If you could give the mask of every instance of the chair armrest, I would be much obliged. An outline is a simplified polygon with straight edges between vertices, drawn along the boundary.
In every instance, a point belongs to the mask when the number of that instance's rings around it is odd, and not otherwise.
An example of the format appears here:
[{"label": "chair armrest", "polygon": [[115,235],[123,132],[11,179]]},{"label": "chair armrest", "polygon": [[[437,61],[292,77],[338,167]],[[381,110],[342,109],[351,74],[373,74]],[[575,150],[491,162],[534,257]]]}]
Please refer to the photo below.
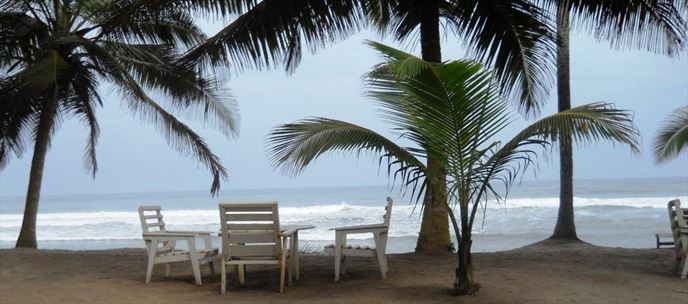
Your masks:
[{"label": "chair armrest", "polygon": [[331,231],[343,232],[350,233],[358,233],[375,232],[381,230],[385,230],[389,227],[383,224],[371,224],[369,225],[363,225],[351,226],[339,227],[328,229]]},{"label": "chair armrest", "polygon": [[183,231],[171,230],[167,230],[168,233],[180,233],[185,234],[204,235],[210,235],[215,234],[215,232],[207,231]]},{"label": "chair armrest", "polygon": [[298,229],[296,228],[290,228],[292,229],[288,229],[281,232],[281,236],[284,237],[288,237],[293,235],[294,233],[298,232]]},{"label": "chair armrest", "polygon": [[161,239],[161,238],[168,239],[178,239],[191,238],[195,237],[195,234],[191,233],[185,233],[177,232],[173,233],[167,232],[155,232],[151,233],[144,233],[143,236],[144,239],[150,238],[154,238]]}]

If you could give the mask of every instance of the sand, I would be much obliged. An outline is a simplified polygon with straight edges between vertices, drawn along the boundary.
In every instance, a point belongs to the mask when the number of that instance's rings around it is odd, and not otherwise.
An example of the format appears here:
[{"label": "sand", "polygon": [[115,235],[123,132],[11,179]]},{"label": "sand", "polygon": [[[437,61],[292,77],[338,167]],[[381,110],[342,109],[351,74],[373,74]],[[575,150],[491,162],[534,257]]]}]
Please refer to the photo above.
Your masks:
[{"label": "sand", "polygon": [[475,254],[476,280],[483,286],[477,295],[458,297],[452,295],[451,287],[455,265],[455,254],[423,255],[413,253],[389,255],[390,272],[387,280],[381,280],[374,260],[362,258],[350,260],[347,274],[337,284],[332,281],[333,263],[331,257],[320,255],[305,255],[301,257],[302,277],[282,294],[278,294],[278,269],[270,267],[248,267],[246,287],[236,287],[235,275],[231,274],[227,294],[219,295],[219,276],[212,277],[207,267],[203,267],[204,285],[195,287],[189,265],[176,264],[170,278],[163,277],[164,266],[157,267],[153,281],[147,285],[143,283],[146,257],[142,249],[124,249],[99,251],[17,250],[0,250],[0,303],[272,303],[585,303],[688,303],[688,280],[681,280],[673,271],[673,249],[628,249],[599,247],[584,243],[568,244],[547,244],[539,243],[510,251]]}]

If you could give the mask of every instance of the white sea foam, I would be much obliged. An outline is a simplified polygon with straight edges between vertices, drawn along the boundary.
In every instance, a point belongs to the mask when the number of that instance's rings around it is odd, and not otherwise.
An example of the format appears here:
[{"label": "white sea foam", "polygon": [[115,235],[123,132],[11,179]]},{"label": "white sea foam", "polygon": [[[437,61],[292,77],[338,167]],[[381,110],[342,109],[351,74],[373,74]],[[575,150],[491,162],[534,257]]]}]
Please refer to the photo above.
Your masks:
[{"label": "white sea foam", "polygon": [[[141,232],[137,211],[98,211],[96,212],[66,212],[42,213],[38,214],[37,233],[38,241],[103,240],[118,240],[139,239]],[[665,225],[666,202],[674,198],[666,197],[647,197],[645,198],[576,198],[577,221],[587,223],[587,227],[598,229],[603,235],[606,228],[612,230],[631,221],[638,223],[633,227],[655,231]],[[481,213],[475,233],[488,235],[501,234],[521,234],[540,233],[551,229],[558,205],[558,198],[548,198],[526,199],[510,199],[504,204],[497,204],[493,201],[488,202],[487,216],[483,223]],[[365,206],[343,203],[338,204],[280,208],[281,222],[285,224],[315,224],[315,229],[303,231],[300,239],[313,241],[330,240],[334,238],[334,233],[328,230],[332,227],[380,222],[384,211],[381,207]],[[165,220],[169,229],[182,230],[198,230],[217,231],[219,227],[219,217],[216,208],[206,210],[164,210]],[[419,209],[414,209],[412,205],[397,203],[394,209],[390,234],[393,237],[417,236],[420,219]],[[22,221],[22,214],[0,214],[0,241],[15,241]],[[355,235],[351,237],[362,239],[371,237],[366,235]],[[688,197],[679,197],[684,201],[688,201]]]}]

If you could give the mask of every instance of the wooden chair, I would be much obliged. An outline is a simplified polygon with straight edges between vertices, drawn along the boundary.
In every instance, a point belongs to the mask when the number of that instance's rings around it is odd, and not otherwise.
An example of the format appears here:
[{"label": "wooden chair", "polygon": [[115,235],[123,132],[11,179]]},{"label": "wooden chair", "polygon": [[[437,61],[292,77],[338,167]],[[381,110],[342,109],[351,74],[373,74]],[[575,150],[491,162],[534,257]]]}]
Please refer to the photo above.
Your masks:
[{"label": "wooden chair", "polygon": [[677,269],[679,269],[681,273],[681,278],[685,279],[688,275],[688,209],[680,207],[680,201],[677,199],[669,202],[668,207],[671,229],[675,244]]},{"label": "wooden chair", "polygon": [[[329,230],[335,230],[335,243],[325,247],[325,252],[329,254],[333,254],[335,259],[335,282],[339,281],[340,275],[345,275],[346,265],[346,256],[353,256],[376,257],[378,262],[382,279],[385,279],[388,271],[388,266],[386,256],[386,247],[393,203],[392,199],[387,196],[387,203],[385,215],[383,216],[384,222],[379,224],[353,226],[333,228]],[[361,234],[363,233],[372,233],[375,241],[375,249],[368,246],[357,246],[347,245],[347,235],[352,234]]]},{"label": "wooden chair", "polygon": [[[155,264],[165,264],[165,275],[167,278],[170,274],[171,268],[169,263],[177,262],[190,261],[196,284],[202,285],[200,265],[208,263],[212,273],[215,274],[213,261],[218,258],[218,249],[213,249],[210,238],[211,232],[189,231],[172,231],[166,230],[160,206],[140,206],[138,210],[143,233],[143,238],[146,244],[146,248],[148,253],[148,262],[145,283],[150,283],[153,270]],[[176,249],[176,245],[177,241],[185,241],[189,250],[185,251]],[[196,243],[197,238],[202,238],[204,241],[205,250],[197,250]]]},{"label": "wooden chair", "polygon": [[245,285],[245,264],[277,264],[280,268],[280,293],[284,291],[286,263],[289,251],[287,247],[287,242],[283,242],[279,221],[278,206],[276,201],[268,203],[232,204],[219,204],[221,224],[222,248],[221,275],[221,294],[226,293],[226,281],[227,265],[236,265],[239,285]]}]

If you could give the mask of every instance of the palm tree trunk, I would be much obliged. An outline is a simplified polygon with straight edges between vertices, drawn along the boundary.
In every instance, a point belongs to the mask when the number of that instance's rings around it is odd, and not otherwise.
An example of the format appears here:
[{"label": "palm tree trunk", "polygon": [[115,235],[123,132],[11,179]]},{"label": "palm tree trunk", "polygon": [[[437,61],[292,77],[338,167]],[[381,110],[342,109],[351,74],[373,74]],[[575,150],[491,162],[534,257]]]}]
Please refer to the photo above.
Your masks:
[{"label": "palm tree trunk", "polygon": [[[424,206],[421,227],[415,252],[435,253],[448,251],[451,243],[450,239],[448,221],[448,214],[445,207],[447,198],[446,189],[446,178],[443,173],[444,169],[439,161],[428,154],[428,161],[427,165],[429,186],[426,190],[424,201]],[[441,62],[441,51],[439,27],[439,1],[435,0],[425,0],[418,3],[422,3],[421,12],[421,23],[420,27],[421,37],[422,58],[427,61],[436,62]]]},{"label": "palm tree trunk", "polygon": [[[576,240],[578,240],[574,221],[573,198],[573,156],[571,139],[570,135],[560,135],[559,145],[560,155],[560,203],[557,220],[553,234],[550,238]],[[558,112],[567,110],[571,108],[570,82],[569,46],[570,22],[570,11],[566,0],[558,4],[557,13],[557,77],[558,99]]]},{"label": "palm tree trunk", "polygon": [[[480,285],[475,283],[473,276],[473,268],[471,251],[472,241],[472,225],[469,225],[469,194],[470,190],[465,186],[461,186],[459,192],[460,221],[461,229],[461,234],[460,239],[457,235],[458,243],[458,248],[457,252],[458,262],[458,266],[455,272],[455,278],[454,289],[458,295],[470,295],[475,293],[480,289]],[[456,225],[455,217],[452,214],[452,223]],[[477,208],[477,204],[474,204],[473,208]]]},{"label": "palm tree trunk", "polygon": [[54,86],[49,98],[44,105],[40,115],[32,161],[23,219],[20,233],[15,246],[17,248],[37,248],[36,231],[36,223],[44,165],[56,112],[57,108],[57,87]]}]

